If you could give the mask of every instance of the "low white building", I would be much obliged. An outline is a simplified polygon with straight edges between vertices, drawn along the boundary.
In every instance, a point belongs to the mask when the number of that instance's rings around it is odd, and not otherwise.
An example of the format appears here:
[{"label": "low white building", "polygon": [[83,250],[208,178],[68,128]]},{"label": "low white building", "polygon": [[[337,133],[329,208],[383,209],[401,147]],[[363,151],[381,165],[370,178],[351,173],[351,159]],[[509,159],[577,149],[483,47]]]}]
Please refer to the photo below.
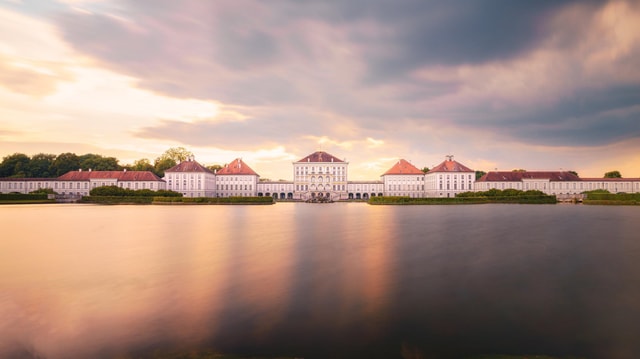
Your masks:
[{"label": "low white building", "polygon": [[185,161],[165,171],[164,179],[167,185],[167,189],[181,193],[186,197],[215,197],[216,177],[214,172],[203,166],[192,157]]},{"label": "low white building", "polygon": [[384,183],[381,181],[349,181],[347,185],[348,195],[348,199],[358,199],[367,200],[372,197],[380,196],[384,196]]},{"label": "low white building", "polygon": [[0,193],[16,193],[27,194],[38,189],[57,188],[59,184],[56,178],[0,178]]},{"label": "low white building", "polygon": [[257,185],[257,195],[261,197],[263,196],[272,197],[275,199],[280,200],[289,199],[287,200],[300,199],[294,197],[295,189],[293,181],[260,181]]},{"label": "low white building", "polygon": [[400,159],[386,172],[382,176],[384,195],[389,196],[405,196],[415,198],[420,198],[425,197],[425,173],[406,160]]},{"label": "low white building", "polygon": [[148,171],[88,171],[78,170],[69,172],[56,178],[0,178],[0,193],[28,193],[40,189],[51,189],[57,193],[65,195],[88,196],[91,189],[102,186],[115,186],[135,190],[144,189],[157,190],[166,189],[165,181],[160,178],[153,173]]},{"label": "low white building", "polygon": [[566,171],[491,171],[484,175],[475,183],[475,191],[486,191],[492,189],[515,189],[524,191],[531,190],[538,190],[550,195],[573,195],[588,191],[599,190],[606,190],[612,193],[635,193],[640,192],[640,178],[581,178],[573,173]]}]

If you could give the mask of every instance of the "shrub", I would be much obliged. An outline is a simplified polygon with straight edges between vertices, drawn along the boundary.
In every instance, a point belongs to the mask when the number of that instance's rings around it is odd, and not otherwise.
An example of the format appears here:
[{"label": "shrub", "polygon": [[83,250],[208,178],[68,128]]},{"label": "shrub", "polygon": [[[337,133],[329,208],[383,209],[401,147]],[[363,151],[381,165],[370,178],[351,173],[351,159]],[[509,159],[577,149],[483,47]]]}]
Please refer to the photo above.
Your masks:
[{"label": "shrub", "polygon": [[102,186],[94,188],[90,191],[90,196],[108,196],[131,197],[182,197],[182,194],[177,192],[166,190],[161,190],[155,191],[148,189],[135,190],[127,189],[116,186]]}]

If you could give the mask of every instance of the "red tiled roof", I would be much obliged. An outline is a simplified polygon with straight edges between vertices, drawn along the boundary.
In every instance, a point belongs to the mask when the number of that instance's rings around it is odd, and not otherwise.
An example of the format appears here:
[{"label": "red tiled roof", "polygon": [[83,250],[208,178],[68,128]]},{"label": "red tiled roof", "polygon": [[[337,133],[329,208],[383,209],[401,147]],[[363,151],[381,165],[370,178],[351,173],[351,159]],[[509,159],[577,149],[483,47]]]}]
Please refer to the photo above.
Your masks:
[{"label": "red tiled roof", "polygon": [[581,179],[573,173],[564,171],[535,171],[531,172],[513,171],[492,171],[482,176],[477,182],[499,182],[503,181],[508,182],[521,181],[524,179],[547,179],[550,181],[580,181]]},{"label": "red tiled roof", "polygon": [[331,162],[343,162],[345,161],[341,160],[334,156],[326,152],[322,151],[317,151],[298,161],[299,162],[324,162],[322,163]]},{"label": "red tiled roof", "polygon": [[187,161],[183,161],[179,164],[166,170],[165,172],[201,172],[212,173],[214,172],[198,163],[197,161],[193,160],[189,160]]},{"label": "red tiled roof", "polygon": [[384,173],[383,175],[422,175],[425,173],[413,165],[409,162],[403,159],[399,159],[393,167]]},{"label": "red tiled roof", "polygon": [[221,169],[217,171],[217,175],[254,175],[258,176],[259,175],[241,160],[240,158],[233,160],[230,164],[226,165]]},{"label": "red tiled roof", "polygon": [[91,179],[116,179],[119,181],[163,181],[163,180],[150,171],[71,171],[57,178],[57,180],[64,181],[87,181]]},{"label": "red tiled roof", "polygon": [[433,168],[429,170],[429,173],[434,172],[475,172],[475,171],[465,166],[454,160],[446,160],[441,163]]}]

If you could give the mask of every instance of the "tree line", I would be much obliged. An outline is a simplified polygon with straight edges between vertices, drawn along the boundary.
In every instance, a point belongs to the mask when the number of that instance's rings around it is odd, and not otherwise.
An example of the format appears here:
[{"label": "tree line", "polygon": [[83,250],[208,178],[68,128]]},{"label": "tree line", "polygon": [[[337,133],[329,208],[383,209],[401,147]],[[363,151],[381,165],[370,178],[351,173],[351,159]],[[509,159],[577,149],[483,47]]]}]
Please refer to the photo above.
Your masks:
[{"label": "tree line", "polygon": [[[89,153],[81,155],[69,152],[56,155],[43,153],[36,154],[31,157],[23,153],[15,153],[4,157],[0,165],[0,177],[29,178],[53,178],[58,177],[70,171],[75,171],[81,169],[85,171],[91,170],[102,171],[120,171],[124,170],[141,171],[150,171],[162,178],[166,170],[194,155],[183,147],[175,147],[167,150],[152,162],[146,158],[140,159],[129,165],[120,165],[118,158]],[[219,165],[207,166],[213,171],[223,167]]]},{"label": "tree line", "polygon": [[[15,153],[4,157],[0,165],[0,177],[31,178],[54,178],[75,170],[120,171],[125,169],[136,171],[150,171],[162,178],[166,170],[193,156],[193,153],[182,147],[171,147],[152,162],[146,158],[136,160],[132,165],[120,165],[118,159],[114,157],[108,157],[91,153],[80,155],[68,152],[57,155],[53,154],[40,153],[30,157],[22,153]],[[622,178],[621,173],[617,170],[604,173],[604,178]],[[224,167],[218,164],[207,166],[211,171],[216,171]],[[475,170],[476,181],[487,172]],[[425,173],[429,171],[429,167],[425,167],[421,170]],[[522,169],[512,170],[527,172]],[[576,171],[568,171],[577,175]]]}]

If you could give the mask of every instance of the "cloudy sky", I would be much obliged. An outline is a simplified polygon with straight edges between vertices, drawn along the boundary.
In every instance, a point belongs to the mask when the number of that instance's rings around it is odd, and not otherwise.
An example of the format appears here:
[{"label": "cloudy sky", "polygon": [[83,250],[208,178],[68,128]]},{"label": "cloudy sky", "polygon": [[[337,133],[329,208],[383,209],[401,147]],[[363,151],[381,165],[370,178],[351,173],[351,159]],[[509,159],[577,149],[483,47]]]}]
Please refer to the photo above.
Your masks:
[{"label": "cloudy sky", "polygon": [[436,165],[448,155],[477,170],[542,170],[573,169],[584,177],[601,177],[605,171],[618,170],[626,177],[640,177],[640,2],[634,1],[391,0],[271,0],[108,0],[0,0],[0,157],[13,153],[97,153],[119,158],[123,164],[142,158],[153,159],[170,147],[182,146],[192,151],[202,164],[223,164],[239,156],[264,177],[291,179],[291,163],[320,148],[350,162],[351,179],[375,179],[402,157],[419,167]]}]

